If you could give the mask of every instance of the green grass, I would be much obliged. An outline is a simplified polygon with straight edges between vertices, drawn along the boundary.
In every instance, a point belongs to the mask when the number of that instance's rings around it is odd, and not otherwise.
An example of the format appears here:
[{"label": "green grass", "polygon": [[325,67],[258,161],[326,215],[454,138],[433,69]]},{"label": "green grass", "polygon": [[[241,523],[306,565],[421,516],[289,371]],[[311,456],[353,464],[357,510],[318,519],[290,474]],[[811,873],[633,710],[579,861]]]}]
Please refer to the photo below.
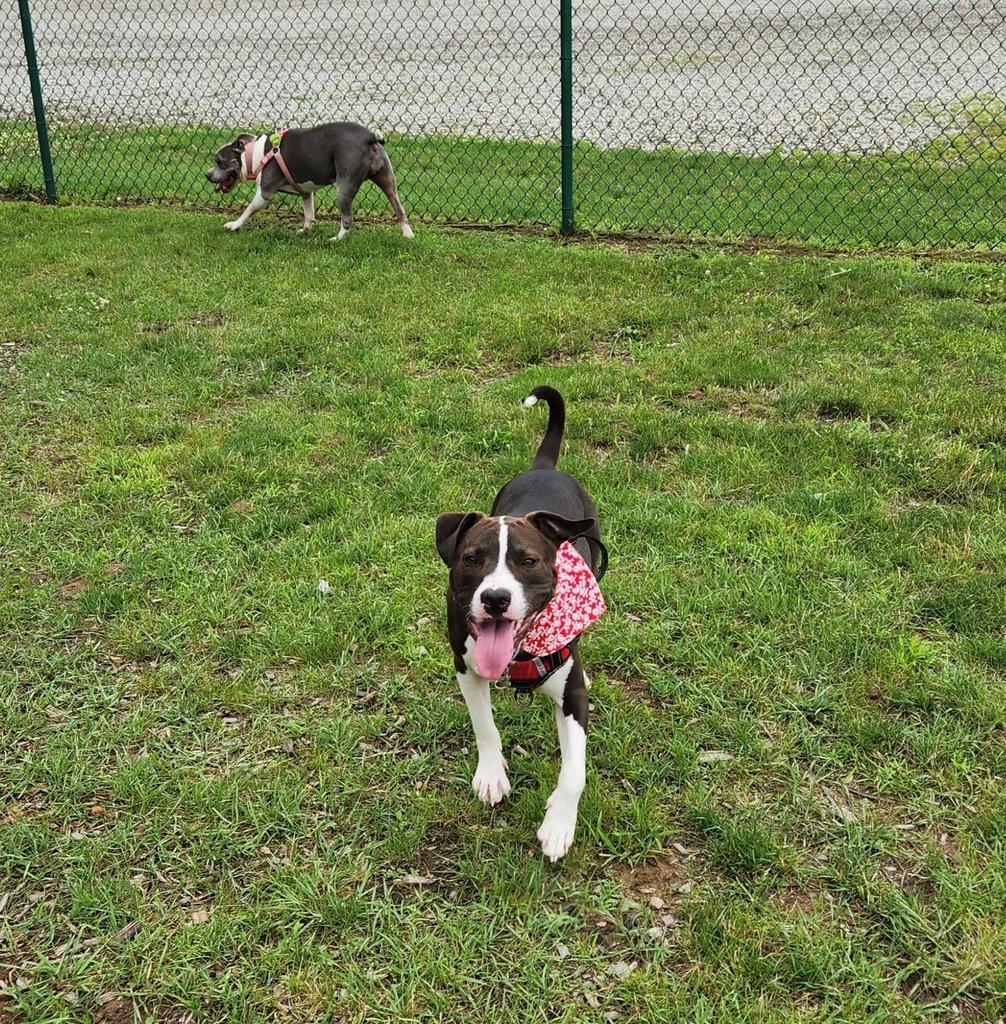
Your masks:
[{"label": "green grass", "polygon": [[[423,228],[409,245],[390,227],[363,228],[337,247],[264,215],[246,234],[226,235],[217,216],[158,210],[59,209],[3,204],[0,358],[4,441],[0,454],[0,1014],[3,1022],[128,1021],[135,1011],[159,1021],[727,1022],[996,1020],[1006,1013],[1006,758],[1005,273],[995,265],[858,258],[829,261],[671,249],[646,253]],[[551,711],[495,694],[515,793],[494,813],[472,797],[473,743],[443,637],[445,572],[433,549],[433,521],[439,511],[487,507],[499,483],[528,463],[544,422],[518,400],[543,381],[563,389],[571,412],[562,463],[595,494],[613,558],[605,589],[610,611],[583,644],[594,706],[577,844],[557,868],[543,862],[533,837],[558,768]]]},{"label": "green grass", "polygon": [[[836,247],[999,248],[1006,233],[1006,184],[998,149],[985,144],[992,127],[974,122],[975,129],[954,136],[952,161],[943,146],[924,153],[865,157],[822,154],[749,156],[675,151],[599,150],[587,143],[576,146],[576,224],[584,231],[639,231],[728,240],[762,237]],[[406,207],[415,219],[558,226],[560,155],[556,145],[495,141],[469,138],[393,137],[388,140]],[[59,193],[65,201],[107,203],[168,200],[206,208],[238,209],[251,196],[246,186],[221,201],[202,178],[212,153],[235,133],[226,129],[151,128],[113,131],[96,125],[54,127],[53,149]],[[3,127],[7,142],[0,191],[13,198],[40,194],[42,188],[33,125],[9,122]],[[358,212],[388,214],[386,200],[375,186],[366,185],[358,202]],[[319,193],[319,212],[332,215],[334,190]]]},{"label": "green grass", "polygon": [[962,97],[947,104],[934,104],[918,103],[912,113],[913,120],[928,119],[944,129],[927,150],[926,157],[949,166],[976,161],[991,165],[1006,156],[1006,101],[993,94]]}]

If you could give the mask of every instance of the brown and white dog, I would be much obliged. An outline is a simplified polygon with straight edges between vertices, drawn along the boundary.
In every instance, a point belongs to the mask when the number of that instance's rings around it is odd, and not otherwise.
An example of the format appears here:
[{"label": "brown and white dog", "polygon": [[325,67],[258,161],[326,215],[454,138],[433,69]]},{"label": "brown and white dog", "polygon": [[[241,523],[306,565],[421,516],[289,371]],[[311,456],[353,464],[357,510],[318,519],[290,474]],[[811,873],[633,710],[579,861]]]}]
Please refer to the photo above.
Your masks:
[{"label": "brown and white dog", "polygon": [[[436,527],[437,551],[450,570],[447,598],[448,636],[453,652],[458,681],[469,711],[478,750],[478,762],[472,784],[477,797],[488,805],[497,805],[511,791],[500,736],[493,720],[489,683],[511,673],[527,631],[544,610],[553,608],[557,584],[557,552],[569,540],[586,564],[582,571],[594,589],[607,561],[600,538],[595,505],[579,481],[555,469],[565,424],[564,402],[552,387],[537,387],[523,403],[529,406],[542,399],[550,406],[547,430],[530,469],[508,482],[497,495],[489,516],[476,512],[439,515]],[[544,854],[554,863],[568,851],[574,838],[579,800],[586,782],[587,680],[580,663],[577,639],[572,639],[547,666],[547,676],[526,689],[538,689],[553,700],[562,761],[557,786],[548,798],[545,817],[537,833]],[[594,554],[602,559],[599,572]]]}]

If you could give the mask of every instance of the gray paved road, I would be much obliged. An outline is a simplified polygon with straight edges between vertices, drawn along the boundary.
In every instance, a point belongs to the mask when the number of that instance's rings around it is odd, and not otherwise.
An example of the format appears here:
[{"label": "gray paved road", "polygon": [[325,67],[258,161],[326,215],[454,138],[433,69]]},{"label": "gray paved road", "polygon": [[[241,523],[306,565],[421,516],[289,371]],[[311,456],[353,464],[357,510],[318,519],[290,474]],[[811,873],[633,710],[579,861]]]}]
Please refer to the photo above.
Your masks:
[{"label": "gray paved road", "polygon": [[[54,116],[126,123],[301,124],[346,117],[390,131],[482,135],[503,138],[554,139],[557,135],[556,3],[522,0],[486,14],[462,0],[436,0],[308,3],[303,0],[243,0],[235,4],[197,0],[98,2],[94,0],[33,0],[47,98]],[[938,112],[960,98],[1006,91],[1006,4],[999,2],[756,2],[746,0],[695,5],[676,0],[619,5],[609,0],[576,0],[576,106],[579,136],[605,146],[677,146],[695,150],[762,152],[775,147],[859,152],[911,148],[944,131],[947,118]],[[0,29],[0,107],[5,114],[29,110],[15,14]]]}]

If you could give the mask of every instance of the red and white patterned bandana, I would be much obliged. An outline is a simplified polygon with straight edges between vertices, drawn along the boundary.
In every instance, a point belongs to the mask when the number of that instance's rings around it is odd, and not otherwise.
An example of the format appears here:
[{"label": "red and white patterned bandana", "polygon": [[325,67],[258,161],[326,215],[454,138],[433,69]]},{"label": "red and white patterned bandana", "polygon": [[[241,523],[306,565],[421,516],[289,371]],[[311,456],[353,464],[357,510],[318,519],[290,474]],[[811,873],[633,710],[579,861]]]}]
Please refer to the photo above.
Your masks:
[{"label": "red and white patterned bandana", "polygon": [[596,580],[588,565],[573,545],[567,541],[558,548],[556,558],[557,579],[555,592],[549,603],[538,616],[530,629],[520,642],[519,648],[533,655],[551,654],[571,642],[606,611],[606,605]]}]

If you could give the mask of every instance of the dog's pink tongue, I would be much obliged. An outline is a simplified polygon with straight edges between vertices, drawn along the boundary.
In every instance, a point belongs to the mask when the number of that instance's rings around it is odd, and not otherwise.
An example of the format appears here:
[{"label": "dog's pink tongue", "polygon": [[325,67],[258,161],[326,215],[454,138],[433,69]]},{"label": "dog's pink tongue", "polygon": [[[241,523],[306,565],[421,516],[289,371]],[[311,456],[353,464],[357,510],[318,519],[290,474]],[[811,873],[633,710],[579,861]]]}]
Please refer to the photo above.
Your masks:
[{"label": "dog's pink tongue", "polygon": [[475,641],[474,658],[479,674],[484,678],[494,680],[501,676],[513,658],[515,625],[513,621],[490,621],[480,625],[479,634]]}]

